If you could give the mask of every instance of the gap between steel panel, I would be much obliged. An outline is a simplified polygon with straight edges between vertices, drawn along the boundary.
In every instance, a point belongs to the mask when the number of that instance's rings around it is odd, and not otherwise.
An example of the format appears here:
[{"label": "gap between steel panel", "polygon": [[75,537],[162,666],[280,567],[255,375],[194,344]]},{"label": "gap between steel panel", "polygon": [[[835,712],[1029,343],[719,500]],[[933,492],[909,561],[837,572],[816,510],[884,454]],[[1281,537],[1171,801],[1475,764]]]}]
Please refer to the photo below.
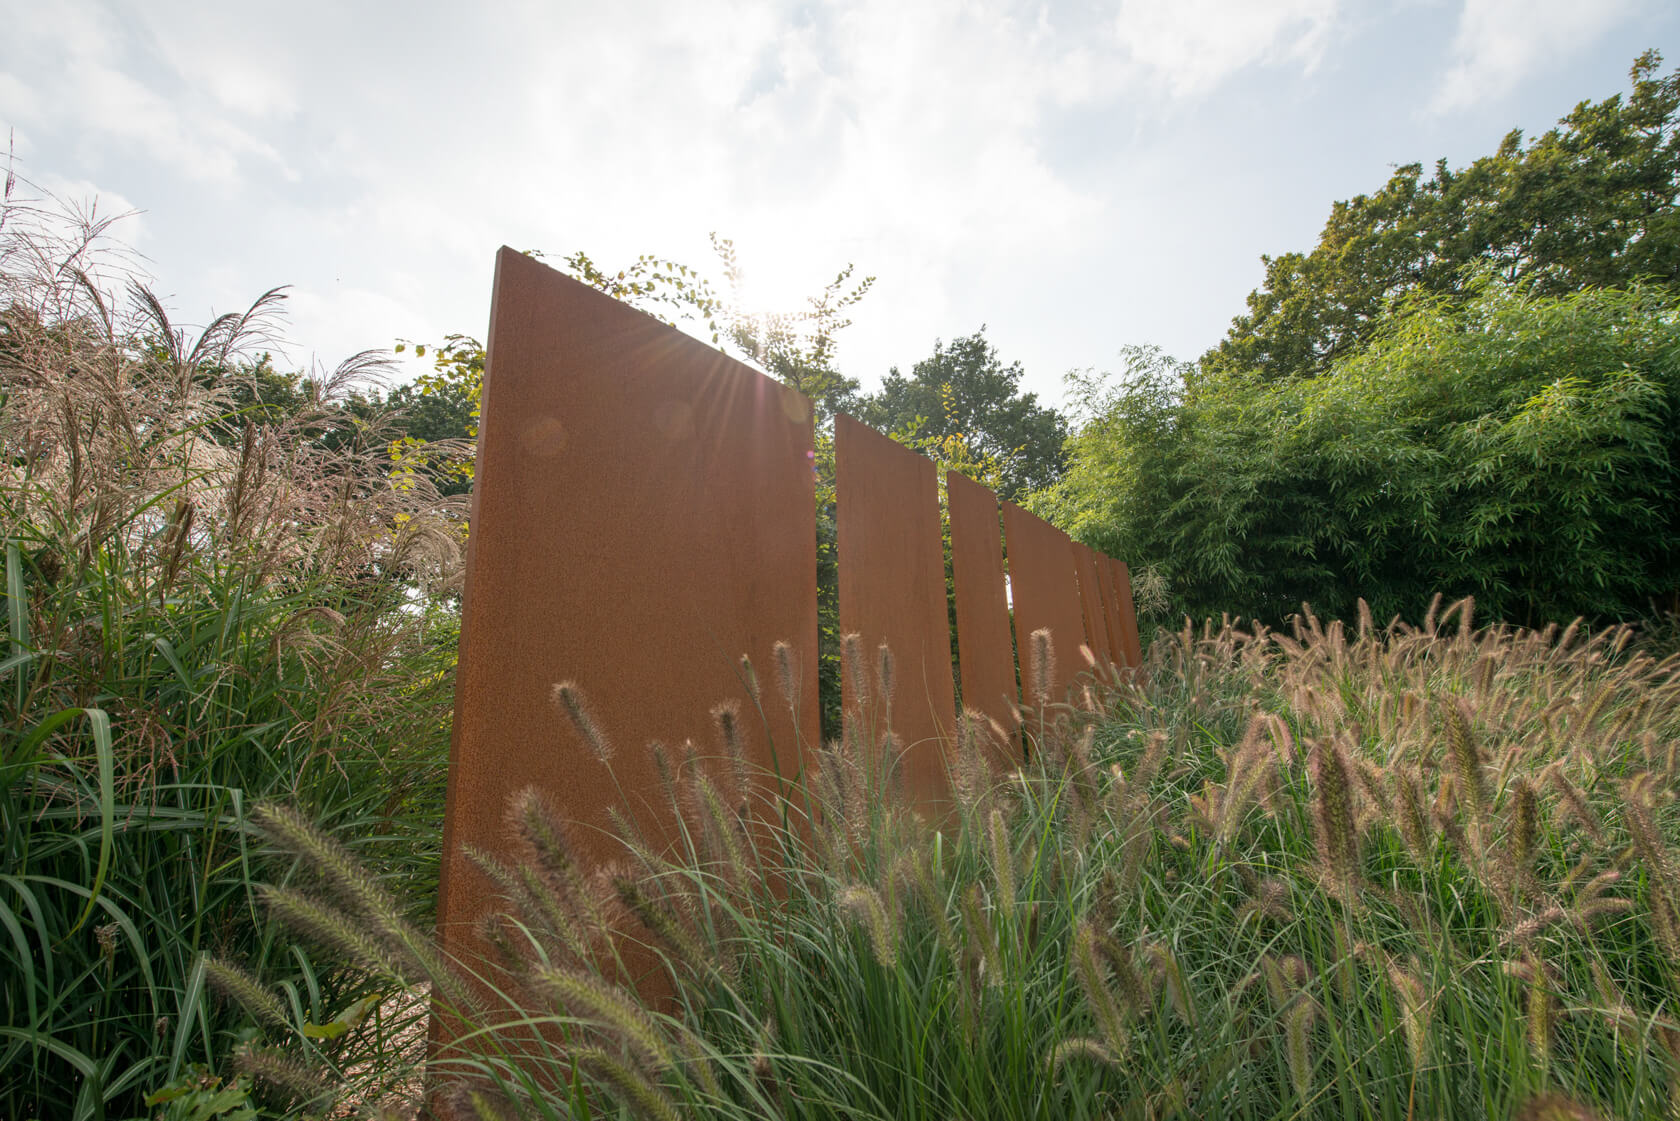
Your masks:
[{"label": "gap between steel panel", "polygon": [[1078,648],[1084,640],[1084,625],[1070,539],[1064,533],[1011,502],[1002,503],[1016,634],[1018,638],[1022,692],[1028,704],[1039,703],[1032,695],[1032,634],[1037,628],[1051,628],[1055,670],[1050,685],[1051,701],[1065,700],[1068,687],[1086,666]]},{"label": "gap between steel panel", "polygon": [[[902,745],[900,775],[913,801],[933,808],[948,797],[946,746],[954,732],[955,704],[936,465],[843,413],[835,420],[839,626],[842,634],[858,633],[862,640],[873,704],[864,706],[866,727],[877,742],[886,727],[875,676],[878,647],[885,641],[894,656],[896,685],[890,722]],[[843,705],[849,712],[856,703],[850,674],[843,672]]]},{"label": "gap between steel panel", "polygon": [[[807,399],[692,338],[506,247],[497,256],[467,567],[439,899],[439,926],[445,948],[458,953],[476,946],[470,924],[493,902],[488,882],[460,855],[463,843],[506,854],[505,811],[512,793],[535,784],[574,822],[571,838],[586,866],[625,855],[608,834],[607,807],[627,795],[635,817],[656,840],[675,836],[646,745],[656,738],[674,748],[691,738],[705,757],[723,754],[708,711],[723,700],[739,703],[751,762],[769,771],[774,749],[783,775],[797,772],[803,745],[818,742],[813,423]],[[554,683],[575,679],[615,750],[610,771],[582,743],[550,699]],[[801,688],[796,718],[776,695],[771,650],[779,639],[794,645]],[[763,684],[768,727],[759,721],[741,678],[741,655],[750,654]],[[651,966],[651,955],[631,953],[635,965]]]},{"label": "gap between steel panel", "polygon": [[[1019,699],[1006,589],[998,501],[994,492],[954,471],[946,474],[960,672],[964,707],[983,713],[1002,728],[1013,731],[1017,723],[1012,705]],[[1012,767],[1021,764],[1022,754],[1017,736],[1008,736],[1008,747],[989,739],[995,750],[994,765]]]}]

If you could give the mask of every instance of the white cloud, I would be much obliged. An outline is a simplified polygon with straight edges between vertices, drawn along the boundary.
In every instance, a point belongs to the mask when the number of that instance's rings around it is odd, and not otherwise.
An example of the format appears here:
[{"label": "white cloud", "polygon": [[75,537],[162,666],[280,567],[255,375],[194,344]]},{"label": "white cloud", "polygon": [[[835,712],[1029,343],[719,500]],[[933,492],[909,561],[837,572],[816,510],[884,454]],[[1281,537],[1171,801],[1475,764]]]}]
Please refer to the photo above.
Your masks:
[{"label": "white cloud", "polygon": [[1118,43],[1145,72],[1177,98],[1204,97],[1237,72],[1252,65],[1293,63],[1310,72],[1321,59],[1338,14],[1338,0],[1249,0],[1237,4],[1221,0],[1122,0],[1115,26]]},{"label": "white cloud", "polygon": [[[308,286],[289,290],[284,308],[286,321],[281,331],[287,340],[278,348],[298,369],[319,366],[329,369],[363,349],[389,347],[396,337],[432,340],[430,327],[411,305],[380,292],[347,286],[324,292]],[[370,337],[369,324],[390,328],[390,337]],[[309,335],[302,335],[294,329],[307,323]]]},{"label": "white cloud", "polygon": [[1453,47],[1453,62],[1428,107],[1435,113],[1454,112],[1503,95],[1532,74],[1584,48],[1633,12],[1632,0],[1464,0]]},{"label": "white cloud", "polygon": [[111,220],[117,226],[112,232],[128,244],[137,245],[148,235],[142,210],[122,194],[86,179],[69,179],[49,171],[33,180],[36,185],[71,211],[83,215],[91,222]]},{"label": "white cloud", "polygon": [[227,183],[239,180],[243,162],[251,157],[285,168],[277,150],[193,99],[174,97],[142,72],[134,55],[137,44],[123,13],[87,0],[57,0],[47,5],[0,2],[0,24],[8,30],[7,70],[0,73],[0,85],[23,85],[33,96],[8,104],[8,112],[38,133],[70,132],[86,142],[117,143],[179,170],[190,179]]},{"label": "white cloud", "polygon": [[0,72],[0,106],[4,107],[4,115],[0,120],[28,120],[39,119],[41,112],[39,100],[34,93],[22,79],[11,73]]},{"label": "white cloud", "polygon": [[[1506,23],[1568,7],[1543,0],[1528,8],[1441,0],[1355,5],[1333,0],[645,0],[481,0],[477,5],[299,0],[282,7],[195,0],[0,0],[0,122],[17,124],[20,163],[114,187],[148,207],[146,249],[187,315],[242,303],[275,283],[294,283],[292,335],[326,354],[485,327],[492,253],[499,243],[561,255],[580,248],[613,269],[646,252],[710,267],[709,229],[736,239],[755,307],[792,311],[849,260],[881,280],[841,339],[843,368],[866,381],[985,321],[1046,391],[1061,366],[1097,363],[1130,337],[1194,336],[1182,349],[1203,345],[1255,278],[1255,255],[1278,244],[1244,241],[1342,155],[1296,134],[1332,128],[1384,66],[1409,127],[1458,23],[1460,63],[1492,56]],[[1234,77],[1266,67],[1289,77],[1321,66],[1323,77],[1275,103],[1233,105]],[[1363,109],[1346,127],[1387,157],[1393,120]],[[1295,162],[1259,157],[1224,130],[1270,128]],[[1209,255],[1244,264],[1207,295]],[[1407,55],[1366,30],[1406,31]],[[1185,308],[1232,302],[1195,320]]]},{"label": "white cloud", "polygon": [[148,47],[168,63],[179,80],[213,98],[219,105],[245,116],[289,117],[300,105],[300,78],[289,32],[310,15],[298,2],[284,8],[242,4],[195,5],[177,0],[148,0],[150,20],[146,36]]},{"label": "white cloud", "polygon": [[[1067,184],[1039,147],[1036,131],[1047,107],[1085,99],[1106,88],[1086,35],[1048,25],[1035,3],[989,10],[953,3],[903,4],[872,0],[801,17],[756,3],[723,17],[682,4],[660,13],[603,7],[565,26],[534,24],[467,103],[483,117],[462,129],[443,118],[424,142],[411,131],[383,135],[380,121],[363,116],[338,163],[357,195],[334,199],[335,226],[347,244],[392,245],[404,237],[452,267],[407,263],[412,272],[479,280],[496,243],[542,248],[555,255],[582,247],[607,267],[649,251],[708,267],[707,229],[738,240],[752,304],[787,311],[820,289],[847,260],[883,278],[867,318],[923,318],[927,346],[946,321],[946,279],[971,268],[974,256],[1078,244],[1102,202]],[[871,374],[915,356],[882,345],[857,360]],[[482,330],[478,312],[448,329]],[[437,286],[465,292],[465,279]],[[424,93],[416,113],[432,109]]]},{"label": "white cloud", "polygon": [[[481,329],[489,254],[500,242],[560,254],[580,247],[611,267],[646,251],[710,266],[704,231],[736,238],[755,305],[791,311],[849,260],[883,279],[845,342],[866,379],[917,356],[889,340],[973,330],[979,322],[952,322],[952,291],[1018,254],[1076,254],[1114,203],[1100,185],[1075,186],[1045,147],[1040,127],[1051,112],[1112,105],[1147,81],[1193,95],[1252,62],[1314,62],[1336,0],[1248,1],[1220,10],[1125,3],[1124,16],[1035,0],[864,0],[808,5],[782,0],[614,5],[491,0],[480,15],[417,4],[394,22],[314,0],[276,11],[165,0],[128,12],[91,0],[64,0],[60,16],[36,16],[35,64],[25,82],[44,107],[39,132],[126,140],[126,161],[248,198],[265,165],[285,174],[262,184],[277,209],[250,217],[267,227],[247,248],[243,277],[216,285],[215,297],[294,280],[297,336],[338,351],[358,329],[366,343]],[[393,287],[397,275],[436,277],[428,286]],[[385,291],[380,302],[336,293]]]}]

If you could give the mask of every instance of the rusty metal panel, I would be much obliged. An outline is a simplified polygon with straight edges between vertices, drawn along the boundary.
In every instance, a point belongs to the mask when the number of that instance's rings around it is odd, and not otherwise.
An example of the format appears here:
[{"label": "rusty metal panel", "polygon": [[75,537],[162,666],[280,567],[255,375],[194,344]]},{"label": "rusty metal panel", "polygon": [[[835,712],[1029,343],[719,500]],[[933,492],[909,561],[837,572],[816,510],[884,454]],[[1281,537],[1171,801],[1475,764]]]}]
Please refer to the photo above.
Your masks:
[{"label": "rusty metal panel", "polygon": [[[472,948],[471,922],[493,901],[487,883],[460,854],[463,843],[505,852],[504,814],[511,794],[534,784],[573,821],[572,840],[585,863],[623,856],[608,834],[607,807],[627,795],[634,815],[654,839],[672,836],[647,743],[695,741],[704,756],[722,753],[708,713],[718,702],[738,701],[744,714],[754,713],[738,662],[750,654],[766,691],[767,725],[745,719],[748,755],[767,770],[775,759],[790,777],[819,733],[816,681],[816,554],[812,419],[808,400],[708,346],[506,247],[498,253],[474,492],[445,822],[438,923],[446,949]],[[586,747],[551,702],[551,689],[559,680],[575,681],[614,748],[610,768]],[[796,716],[775,697],[772,650],[778,639],[793,644],[801,689]]]},{"label": "rusty metal panel", "polygon": [[1129,569],[1125,562],[1111,559],[1118,611],[1120,617],[1122,648],[1124,656],[1124,665],[1134,668],[1142,666],[1142,651],[1129,575]]},{"label": "rusty metal panel", "polygon": [[[997,496],[990,490],[954,471],[946,474],[960,672],[964,707],[982,712],[1003,728],[1012,729],[1016,723],[1013,706],[1019,699],[1010,624]],[[1012,759],[997,760],[1012,766],[1019,764],[1018,742]]]},{"label": "rusty metal panel", "polygon": [[1072,542],[1085,628],[1086,644],[1099,665],[1109,660],[1109,638],[1101,586],[1104,581],[1100,575],[1097,555],[1091,548],[1078,541]]},{"label": "rusty metal panel", "polygon": [[[945,746],[954,731],[955,703],[936,465],[842,413],[835,422],[839,628],[843,634],[859,634],[872,672],[879,646],[885,642],[894,655],[896,685],[892,706],[892,726],[903,746],[899,772],[913,801],[932,805],[944,799],[949,788]],[[850,675],[843,673],[843,705],[850,710],[855,703]]]},{"label": "rusty metal panel", "polygon": [[1094,552],[1098,574],[1098,583],[1101,590],[1109,643],[1109,659],[1113,665],[1122,666],[1126,664],[1113,560],[1101,552]]},{"label": "rusty metal panel", "polygon": [[1039,628],[1051,629],[1055,668],[1050,684],[1052,700],[1064,699],[1068,687],[1085,664],[1077,649],[1084,640],[1084,624],[1070,540],[1063,532],[1008,501],[1002,503],[1008,566],[1023,695],[1032,704],[1032,633]]}]

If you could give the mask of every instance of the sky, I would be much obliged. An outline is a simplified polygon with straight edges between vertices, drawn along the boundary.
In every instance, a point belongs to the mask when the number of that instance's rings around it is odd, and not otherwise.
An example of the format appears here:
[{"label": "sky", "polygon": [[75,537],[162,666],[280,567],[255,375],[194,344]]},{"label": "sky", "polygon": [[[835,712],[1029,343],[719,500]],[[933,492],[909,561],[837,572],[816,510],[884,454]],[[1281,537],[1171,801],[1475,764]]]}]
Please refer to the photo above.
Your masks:
[{"label": "sky", "polygon": [[178,320],[201,323],[288,284],[287,363],[330,366],[359,350],[486,331],[495,248],[541,249],[551,261],[580,249],[610,271],[647,252],[717,273],[709,233],[736,242],[749,310],[796,311],[849,263],[876,282],[839,338],[838,366],[868,387],[982,325],[1003,359],[1022,363],[1025,387],[1056,403],[1068,370],[1117,370],[1122,346],[1149,343],[1188,359],[1215,345],[1263,275],[1262,254],[1310,250],[1334,201],[1379,188],[1397,164],[1445,158],[1457,167],[1492,151],[1512,127],[1538,135],[1579,102],[1625,91],[1633,57],[1652,46],[1680,66],[1680,7],[1671,0],[684,0],[455,3],[0,0],[0,136],[11,135],[15,173],[59,198],[127,217],[112,229],[137,253]]}]

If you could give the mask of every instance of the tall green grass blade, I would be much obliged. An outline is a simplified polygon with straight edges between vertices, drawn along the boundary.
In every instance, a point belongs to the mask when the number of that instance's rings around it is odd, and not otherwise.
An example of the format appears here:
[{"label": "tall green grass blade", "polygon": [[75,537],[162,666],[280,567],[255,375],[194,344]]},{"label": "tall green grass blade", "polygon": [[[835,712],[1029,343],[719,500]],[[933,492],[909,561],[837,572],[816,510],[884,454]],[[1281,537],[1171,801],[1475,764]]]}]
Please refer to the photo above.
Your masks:
[{"label": "tall green grass blade", "polygon": [[98,803],[100,842],[97,867],[85,907],[65,937],[75,934],[89,918],[104,887],[112,860],[115,811],[114,805],[115,763],[109,717],[102,709],[88,708],[81,711],[88,719],[96,748],[98,775]]},{"label": "tall green grass blade", "polygon": [[[9,539],[6,543],[6,580],[9,632],[13,658],[20,657],[31,652],[29,648],[27,591],[24,580],[22,556],[18,543]],[[26,684],[21,674],[14,682],[14,710],[21,714],[27,694]]]},{"label": "tall green grass blade", "polygon": [[10,1025],[0,1025],[0,1037],[16,1039],[36,1050],[43,1050],[58,1056],[68,1062],[86,1078],[93,1079],[97,1073],[97,1066],[91,1058],[81,1051],[49,1035],[32,1028],[21,1028]]},{"label": "tall green grass blade", "polygon": [[181,992],[176,1011],[174,1041],[171,1051],[167,1081],[174,1082],[180,1075],[185,1054],[192,1036],[188,1026],[197,1023],[201,1040],[208,1045],[210,1030],[202,1004],[205,982],[205,955],[201,953],[196,957],[185,988]]},{"label": "tall green grass blade", "polygon": [[[23,930],[23,923],[10,906],[0,900],[0,926],[4,926],[16,953],[9,967],[22,977],[26,1002],[28,1023],[39,1024],[38,994],[43,988],[37,977],[33,951]],[[4,883],[26,896],[26,905],[35,907],[33,900],[28,900],[26,887],[8,876],[0,878],[0,883]],[[51,951],[45,955],[47,975],[45,988],[50,990],[52,986]],[[39,909],[35,908],[35,926],[39,929]]]},{"label": "tall green grass blade", "polygon": [[11,758],[0,758],[0,796],[4,793],[17,776],[35,762],[41,745],[60,728],[74,720],[85,715],[88,710],[68,707],[46,717],[18,741]]}]

